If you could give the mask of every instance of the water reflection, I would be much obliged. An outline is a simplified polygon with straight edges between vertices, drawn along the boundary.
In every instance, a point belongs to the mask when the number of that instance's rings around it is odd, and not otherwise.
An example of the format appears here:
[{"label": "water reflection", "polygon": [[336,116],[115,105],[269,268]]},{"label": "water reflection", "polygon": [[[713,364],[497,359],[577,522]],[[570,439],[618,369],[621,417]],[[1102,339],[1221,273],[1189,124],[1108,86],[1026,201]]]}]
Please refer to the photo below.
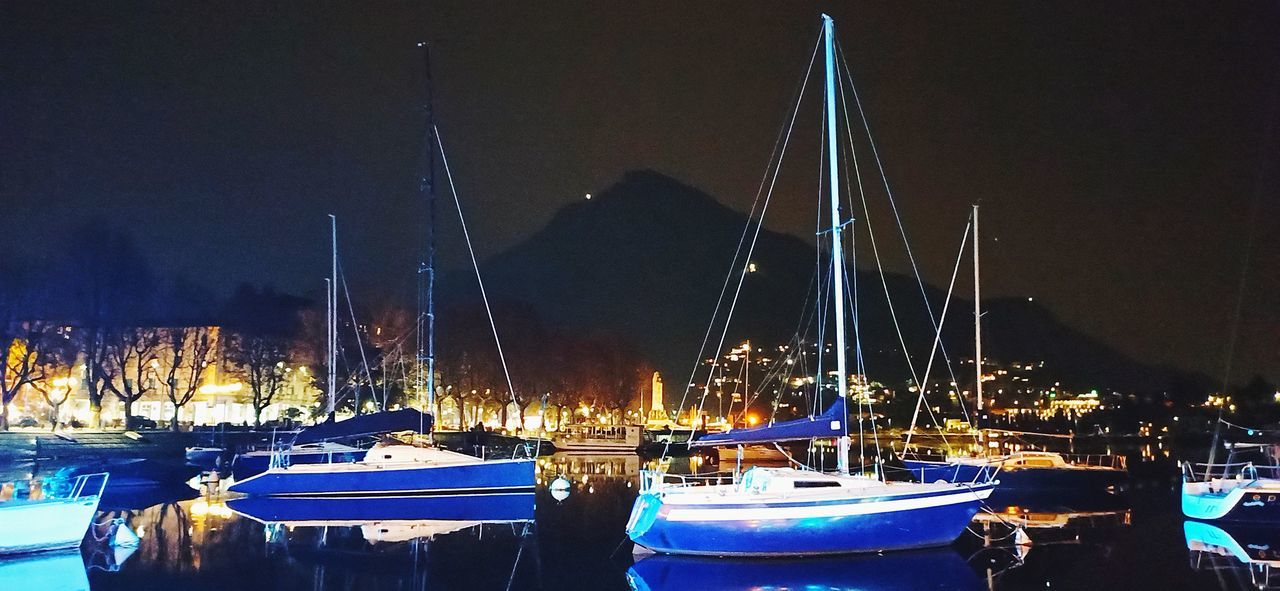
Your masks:
[{"label": "water reflection", "polygon": [[22,557],[0,559],[0,589],[29,589],[43,591],[88,591],[89,583],[82,557],[78,550],[66,550],[55,552],[34,554]]},{"label": "water reflection", "polygon": [[940,549],[857,556],[774,560],[705,558],[652,555],[639,560],[628,570],[627,577],[631,588],[638,591],[685,590],[689,589],[726,591],[772,589],[808,589],[873,591],[939,589],[983,589],[982,582],[964,559],[952,549]]},{"label": "water reflection", "polygon": [[[251,589],[672,589],[814,588],[841,589],[988,588],[998,590],[1074,587],[1143,579],[1140,589],[1170,588],[1200,580],[1234,581],[1222,588],[1271,588],[1272,549],[1280,549],[1280,536],[1211,526],[1186,534],[1177,511],[1176,481],[1149,477],[1129,495],[1002,495],[991,499],[993,514],[981,514],[952,549],[810,560],[752,561],[651,556],[631,562],[623,528],[635,497],[640,470],[659,467],[675,473],[703,473],[717,470],[715,463],[695,456],[660,460],[630,455],[556,455],[538,459],[538,493],[448,501],[435,496],[409,500],[291,499],[231,498],[221,495],[215,482],[199,491],[184,486],[132,488],[104,499],[98,523],[121,519],[142,537],[136,549],[110,547],[105,528],[86,538],[77,572],[68,559],[33,570],[66,580],[32,585],[36,575],[27,567],[18,585],[0,577],[0,589],[86,589],[86,579],[98,591],[190,588]],[[45,485],[38,479],[0,488],[0,499],[43,495]],[[545,489],[559,475],[571,482],[571,496],[559,503]],[[1024,531],[1031,544],[1018,544],[1016,528]],[[6,562],[0,562],[0,573],[17,572]],[[1158,566],[1147,566],[1147,560],[1165,560]],[[1158,476],[1173,470],[1147,469]]]},{"label": "water reflection", "polygon": [[1195,570],[1213,575],[1224,589],[1280,589],[1280,527],[1248,524],[1212,524],[1188,520],[1184,524],[1184,533],[1190,557],[1191,567]]},{"label": "water reflection", "polygon": [[268,532],[301,527],[359,528],[365,540],[372,542],[406,541],[414,539],[428,540],[440,535],[488,523],[532,522],[534,515],[534,493],[349,499],[345,498],[274,498],[252,497],[233,499],[224,505],[231,510],[268,526]]}]

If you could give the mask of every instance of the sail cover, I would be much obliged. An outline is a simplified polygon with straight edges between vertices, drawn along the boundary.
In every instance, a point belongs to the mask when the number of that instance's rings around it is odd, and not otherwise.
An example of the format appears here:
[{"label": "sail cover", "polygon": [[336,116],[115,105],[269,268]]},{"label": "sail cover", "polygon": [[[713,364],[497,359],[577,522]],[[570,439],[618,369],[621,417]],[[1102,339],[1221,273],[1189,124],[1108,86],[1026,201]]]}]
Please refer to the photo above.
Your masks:
[{"label": "sail cover", "polygon": [[294,445],[312,443],[406,431],[416,431],[429,432],[433,424],[433,416],[411,408],[400,409],[358,416],[338,422],[326,422],[301,430],[295,438]]},{"label": "sail cover", "polygon": [[839,397],[826,411],[816,416],[777,423],[760,427],[739,429],[723,433],[709,434],[692,442],[690,446],[697,447],[721,446],[819,438],[839,437],[845,434],[846,407],[844,397]]}]

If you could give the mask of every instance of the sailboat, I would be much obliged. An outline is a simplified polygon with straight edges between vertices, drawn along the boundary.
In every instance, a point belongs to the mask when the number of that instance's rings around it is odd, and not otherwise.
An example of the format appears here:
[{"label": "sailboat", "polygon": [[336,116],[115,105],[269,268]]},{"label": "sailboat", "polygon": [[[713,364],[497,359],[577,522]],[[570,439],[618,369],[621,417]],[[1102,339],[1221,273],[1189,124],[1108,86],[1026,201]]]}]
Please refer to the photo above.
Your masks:
[{"label": "sailboat", "polygon": [[[328,408],[331,421],[299,432],[292,445],[313,445],[361,437],[380,436],[381,440],[356,461],[291,465],[283,455],[266,471],[228,486],[228,491],[252,495],[310,497],[335,496],[355,497],[508,492],[534,489],[536,460],[529,458],[484,459],[440,448],[423,439],[433,427],[434,415],[409,408],[360,416],[334,423],[337,326],[336,313],[338,271],[335,236],[331,280],[329,329]],[[419,276],[426,279],[426,307],[418,322],[420,335],[419,362],[426,361],[425,389],[428,398],[424,408],[434,408],[435,383],[434,330],[434,194],[432,176],[432,160],[428,157],[421,188],[427,199],[431,231],[427,259],[419,268]],[[430,70],[427,59],[427,128],[424,148],[429,155],[442,146],[431,115],[430,102]],[[409,434],[401,438],[387,437],[393,434]]]},{"label": "sailboat", "polygon": [[1280,524],[1280,460],[1280,444],[1268,443],[1241,443],[1227,443],[1228,455],[1225,463],[1216,464],[1211,458],[1209,464],[1201,464],[1204,472],[1198,472],[1190,462],[1182,464],[1181,506],[1184,515],[1190,518],[1209,521],[1232,521],[1246,523]]},{"label": "sailboat", "polygon": [[[999,477],[1000,491],[1037,491],[1058,490],[1065,491],[1118,490],[1128,481],[1125,457],[1106,454],[1077,456],[1047,451],[1022,451],[1001,455],[955,455],[939,454],[932,458],[911,449],[911,438],[914,434],[916,421],[913,416],[912,428],[908,433],[906,444],[908,449],[901,461],[918,481],[972,482]],[[978,227],[979,209],[975,204],[972,209],[974,294],[975,384],[978,417],[984,410],[983,389],[979,239]],[[923,387],[919,394],[922,403],[925,393]],[[983,453],[990,448],[982,446]]]},{"label": "sailboat", "polygon": [[709,435],[692,442],[693,446],[731,446],[832,437],[838,441],[837,472],[828,474],[809,469],[752,467],[730,483],[645,471],[626,529],[629,538],[638,546],[662,554],[721,556],[798,556],[870,552],[939,546],[951,543],[963,532],[994,487],[994,483],[925,483],[885,481],[882,474],[851,474],[849,468],[850,444],[846,398],[850,389],[846,361],[851,351],[846,343],[844,265],[841,236],[842,226],[836,119],[836,72],[834,22],[828,15],[822,15],[822,39],[826,69],[824,124],[830,199],[831,269],[836,346],[838,397],[828,409],[817,416]]}]

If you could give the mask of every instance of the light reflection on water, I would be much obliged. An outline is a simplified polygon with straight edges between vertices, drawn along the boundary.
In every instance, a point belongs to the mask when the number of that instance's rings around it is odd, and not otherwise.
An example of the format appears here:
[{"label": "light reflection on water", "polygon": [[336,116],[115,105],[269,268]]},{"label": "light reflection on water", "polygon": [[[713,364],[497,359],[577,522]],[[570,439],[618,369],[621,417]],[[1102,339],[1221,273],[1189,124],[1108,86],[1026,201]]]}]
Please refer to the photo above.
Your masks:
[{"label": "light reflection on water", "polygon": [[[992,515],[981,515],[953,547],[919,552],[803,560],[739,561],[633,556],[623,533],[641,470],[654,464],[635,456],[589,456],[560,454],[539,459],[539,489],[534,499],[512,499],[497,510],[490,501],[442,507],[396,505],[393,501],[342,502],[319,508],[305,504],[264,504],[224,498],[213,488],[199,492],[177,489],[113,494],[99,520],[121,517],[143,538],[137,550],[116,549],[88,538],[79,555],[62,553],[0,563],[0,589],[83,589],[87,580],[94,589],[290,589],[331,590],[364,589],[798,589],[1042,589],[1051,588],[1204,589],[1235,588],[1218,582],[1243,583],[1242,589],[1258,589],[1280,557],[1248,555],[1248,547],[1280,542],[1272,531],[1239,531],[1184,527],[1176,505],[1175,471],[1135,462],[1135,484],[1130,495],[1067,499],[1013,499]],[[666,469],[684,473],[715,470],[707,461],[673,458]],[[558,475],[572,481],[571,497],[555,502],[544,489]],[[1032,543],[1020,545],[1012,527],[1021,525]]]}]

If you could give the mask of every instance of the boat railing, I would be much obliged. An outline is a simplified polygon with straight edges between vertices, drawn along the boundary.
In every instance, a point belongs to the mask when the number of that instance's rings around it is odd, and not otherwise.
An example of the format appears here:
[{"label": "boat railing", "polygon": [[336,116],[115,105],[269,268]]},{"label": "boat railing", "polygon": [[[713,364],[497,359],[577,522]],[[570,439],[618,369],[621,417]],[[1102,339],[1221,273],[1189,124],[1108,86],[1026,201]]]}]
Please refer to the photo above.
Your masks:
[{"label": "boat railing", "polygon": [[70,500],[77,500],[82,498],[101,497],[105,489],[109,476],[108,472],[88,474],[78,476],[73,484],[70,492],[67,498]]},{"label": "boat railing", "polygon": [[1120,470],[1127,470],[1127,459],[1124,455],[1102,454],[1061,454],[1064,461],[1074,465],[1105,468]]},{"label": "boat railing", "polygon": [[1214,478],[1229,479],[1233,478],[1244,481],[1255,481],[1261,478],[1268,478],[1275,479],[1280,478],[1280,466],[1259,466],[1252,462],[1204,463],[1183,462],[1181,466],[1184,480],[1188,482],[1208,481]]},{"label": "boat railing", "polygon": [[675,474],[652,470],[641,470],[640,485],[640,492],[644,493],[664,489],[714,485],[734,483],[733,473],[721,472],[695,475]]}]

